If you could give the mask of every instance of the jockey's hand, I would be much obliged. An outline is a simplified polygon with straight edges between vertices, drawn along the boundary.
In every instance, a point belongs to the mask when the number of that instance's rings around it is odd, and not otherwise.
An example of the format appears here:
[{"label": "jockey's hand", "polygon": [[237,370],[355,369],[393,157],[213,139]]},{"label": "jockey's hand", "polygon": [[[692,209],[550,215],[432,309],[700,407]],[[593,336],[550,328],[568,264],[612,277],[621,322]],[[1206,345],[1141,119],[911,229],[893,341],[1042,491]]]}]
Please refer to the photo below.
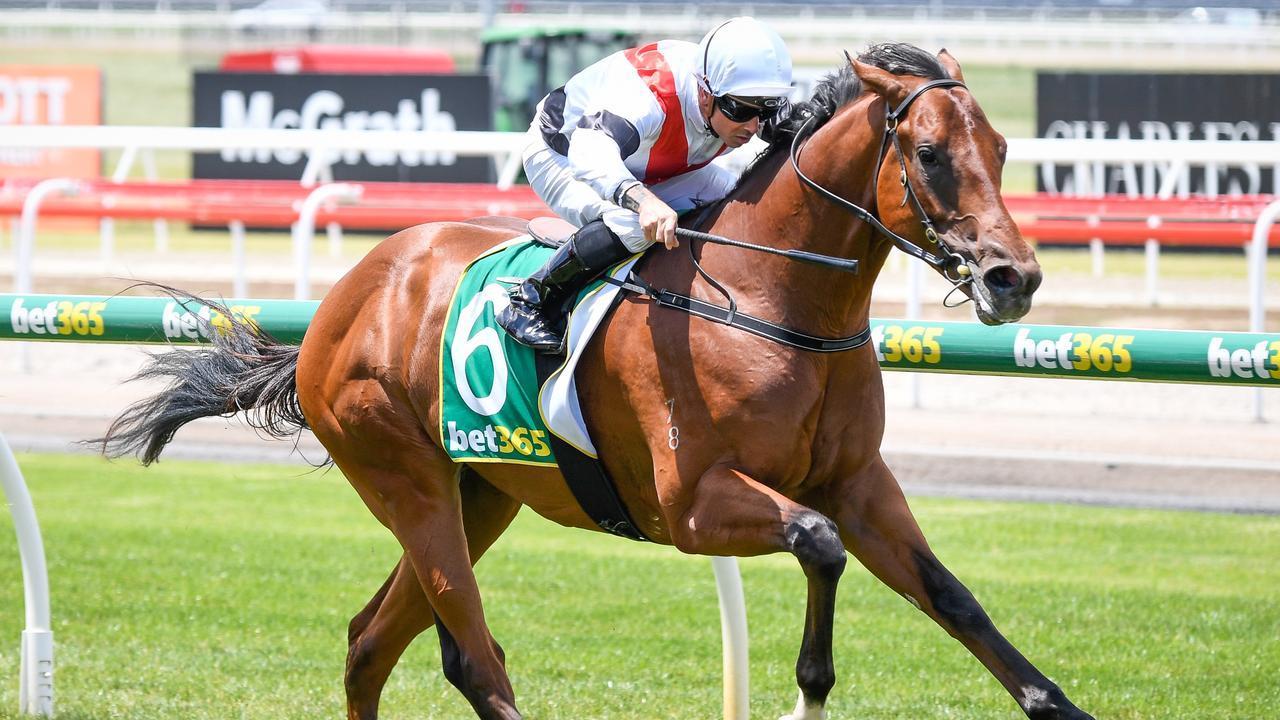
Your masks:
[{"label": "jockey's hand", "polygon": [[641,225],[647,240],[664,244],[667,249],[673,249],[680,245],[675,233],[677,225],[677,213],[655,196],[651,197],[641,204],[639,215]]},{"label": "jockey's hand", "polygon": [[675,234],[678,218],[676,212],[643,185],[637,184],[625,193],[622,199],[622,207],[632,210],[638,214],[641,227],[648,242],[662,242],[667,249],[679,247],[679,242]]}]

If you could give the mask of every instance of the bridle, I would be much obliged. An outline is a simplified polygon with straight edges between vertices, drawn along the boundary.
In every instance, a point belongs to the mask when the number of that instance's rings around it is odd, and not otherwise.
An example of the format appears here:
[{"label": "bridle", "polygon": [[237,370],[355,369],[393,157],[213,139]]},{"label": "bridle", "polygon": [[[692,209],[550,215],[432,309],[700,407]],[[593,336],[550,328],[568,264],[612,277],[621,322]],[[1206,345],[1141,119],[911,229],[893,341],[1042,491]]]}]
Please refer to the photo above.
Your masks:
[{"label": "bridle", "polygon": [[942,271],[945,278],[958,288],[973,281],[972,271],[962,256],[952,250],[942,239],[922,205],[910,182],[898,130],[899,122],[915,100],[930,89],[942,87],[966,87],[961,81],[950,79],[936,79],[918,86],[895,108],[886,107],[885,131],[881,141],[874,178],[878,178],[891,141],[900,166],[900,181],[904,188],[903,205],[910,200],[913,212],[924,228],[925,237],[938,248],[940,254],[935,254],[899,235],[884,225],[875,214],[823,187],[803,173],[799,166],[799,156],[802,149],[801,140],[805,137],[814,117],[808,118],[794,136],[790,151],[790,159],[794,171],[801,181],[834,203],[850,212],[890,240],[902,251]]},{"label": "bridle", "polygon": [[[878,178],[890,141],[894,146],[900,166],[900,177],[905,193],[903,205],[910,199],[914,213],[924,228],[926,238],[937,246],[940,254],[934,254],[890,230],[871,212],[833,193],[806,176],[799,167],[800,142],[814,119],[809,117],[794,136],[790,151],[791,166],[800,179],[828,199],[847,210],[888,238],[902,251],[940,270],[957,290],[973,282],[972,270],[962,256],[953,251],[941,239],[911,186],[897,129],[899,121],[916,99],[926,91],[939,87],[965,87],[961,81],[941,78],[922,84],[913,91],[893,110],[886,109],[885,133],[882,138],[874,177]],[[851,350],[865,345],[872,337],[869,325],[855,335],[839,338],[828,338],[813,336],[740,312],[730,292],[707,273],[699,263],[690,242],[688,248],[695,268],[713,287],[727,298],[727,307],[704,302],[687,295],[653,287],[632,271],[623,281],[606,275],[604,280],[625,290],[651,298],[660,305],[676,309],[745,331],[776,342],[810,351],[827,353]],[[677,227],[678,236],[774,254],[847,272],[858,272],[858,260],[832,257],[809,252],[776,249]]]}]

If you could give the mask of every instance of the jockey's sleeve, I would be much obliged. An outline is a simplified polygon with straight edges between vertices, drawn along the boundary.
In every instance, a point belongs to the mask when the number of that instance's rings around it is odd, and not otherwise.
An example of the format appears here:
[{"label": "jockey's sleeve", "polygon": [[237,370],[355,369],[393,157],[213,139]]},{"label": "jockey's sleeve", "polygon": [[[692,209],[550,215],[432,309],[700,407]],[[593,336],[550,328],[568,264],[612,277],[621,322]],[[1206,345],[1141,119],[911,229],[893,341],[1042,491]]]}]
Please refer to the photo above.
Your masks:
[{"label": "jockey's sleeve", "polygon": [[602,198],[610,202],[616,202],[616,193],[621,186],[633,184],[637,179],[624,163],[625,159],[636,152],[641,142],[641,135],[631,123],[617,116],[605,113],[606,118],[584,118],[570,139],[568,157],[575,176],[590,186]]}]

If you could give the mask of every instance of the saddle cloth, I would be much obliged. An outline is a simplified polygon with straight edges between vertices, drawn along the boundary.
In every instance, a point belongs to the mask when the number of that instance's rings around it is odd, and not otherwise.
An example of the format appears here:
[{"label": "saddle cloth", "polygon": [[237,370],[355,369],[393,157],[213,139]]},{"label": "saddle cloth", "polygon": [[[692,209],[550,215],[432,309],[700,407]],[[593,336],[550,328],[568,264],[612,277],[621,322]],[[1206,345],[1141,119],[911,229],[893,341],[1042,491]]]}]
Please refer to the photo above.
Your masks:
[{"label": "saddle cloth", "polygon": [[[608,313],[620,287],[598,279],[581,292],[569,316],[565,360],[539,389],[533,350],[514,341],[493,319],[508,302],[507,289],[541,267],[555,250],[533,242],[527,234],[498,245],[472,262],[464,271],[454,291],[442,339],[440,368],[441,406],[441,434],[450,457],[457,462],[501,462],[548,466],[558,465],[548,437],[549,432],[593,459],[598,454],[585,426],[573,375],[587,342]],[[633,258],[608,271],[615,279],[625,278],[637,258]]]}]

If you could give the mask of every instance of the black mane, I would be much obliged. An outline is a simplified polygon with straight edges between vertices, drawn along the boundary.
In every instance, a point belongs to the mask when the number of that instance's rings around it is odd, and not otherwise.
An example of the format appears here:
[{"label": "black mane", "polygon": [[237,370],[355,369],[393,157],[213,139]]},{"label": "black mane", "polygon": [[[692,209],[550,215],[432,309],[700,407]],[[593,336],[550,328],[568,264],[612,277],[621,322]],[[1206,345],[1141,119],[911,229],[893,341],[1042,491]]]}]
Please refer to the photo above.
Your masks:
[{"label": "black mane", "polygon": [[[742,175],[739,185],[746,181],[758,166],[781,150],[789,149],[794,136],[811,120],[811,131],[820,127],[833,117],[839,109],[856,99],[863,91],[860,80],[854,72],[851,64],[846,63],[819,82],[809,100],[795,104],[788,116],[769,129],[764,135],[770,144]],[[950,77],[935,56],[910,44],[900,43],[885,43],[869,47],[857,57],[859,61],[882,69],[896,75],[908,75],[931,79],[944,79]]]}]

